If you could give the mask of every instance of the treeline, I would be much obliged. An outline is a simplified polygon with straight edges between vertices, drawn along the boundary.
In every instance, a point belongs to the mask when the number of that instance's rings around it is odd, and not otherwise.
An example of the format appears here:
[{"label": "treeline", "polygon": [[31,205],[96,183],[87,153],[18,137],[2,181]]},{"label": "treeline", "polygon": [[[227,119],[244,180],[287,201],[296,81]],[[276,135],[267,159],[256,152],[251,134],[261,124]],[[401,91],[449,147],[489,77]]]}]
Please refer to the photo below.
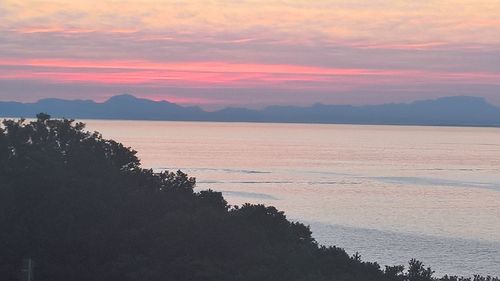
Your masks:
[{"label": "treeline", "polygon": [[151,170],[141,168],[136,152],[112,140],[106,140],[98,133],[86,132],[84,124],[68,120],[55,120],[44,114],[39,114],[36,121],[4,120],[0,133],[0,280],[19,280],[23,259],[33,259],[36,280],[45,281],[91,280],[104,281],[226,280],[313,281],[329,280],[362,281],[428,281],[432,280],[455,281],[499,281],[498,278],[476,276],[472,278],[450,277],[434,278],[432,270],[416,260],[410,261],[407,271],[403,266],[381,268],[377,263],[363,262],[358,255],[350,256],[341,248],[321,246],[312,238],[310,228],[300,223],[287,221],[285,214],[272,207],[257,205],[229,206],[220,193],[213,190],[194,192],[195,180],[181,172],[155,173]]}]

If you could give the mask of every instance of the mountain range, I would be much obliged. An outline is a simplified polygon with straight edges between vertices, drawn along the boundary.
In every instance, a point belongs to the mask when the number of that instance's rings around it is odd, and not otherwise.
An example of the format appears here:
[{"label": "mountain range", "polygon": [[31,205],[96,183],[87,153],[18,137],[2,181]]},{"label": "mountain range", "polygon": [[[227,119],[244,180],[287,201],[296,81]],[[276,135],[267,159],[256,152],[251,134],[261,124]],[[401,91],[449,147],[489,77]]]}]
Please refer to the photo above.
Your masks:
[{"label": "mountain range", "polygon": [[477,97],[461,96],[446,97],[433,100],[425,100],[408,103],[396,103],[364,106],[315,104],[311,106],[270,106],[263,109],[229,108],[211,112],[203,110],[199,107],[190,107],[182,106],[166,101],[154,101],[126,94],[113,97],[102,103],[86,100],[43,99],[33,103],[9,102],[0,102],[0,117],[18,117],[33,118],[37,113],[44,112],[56,117],[87,119],[149,120],[194,121],[245,122],[309,123],[358,124],[428,125],[459,126],[500,126],[500,108],[488,103],[485,99]]}]

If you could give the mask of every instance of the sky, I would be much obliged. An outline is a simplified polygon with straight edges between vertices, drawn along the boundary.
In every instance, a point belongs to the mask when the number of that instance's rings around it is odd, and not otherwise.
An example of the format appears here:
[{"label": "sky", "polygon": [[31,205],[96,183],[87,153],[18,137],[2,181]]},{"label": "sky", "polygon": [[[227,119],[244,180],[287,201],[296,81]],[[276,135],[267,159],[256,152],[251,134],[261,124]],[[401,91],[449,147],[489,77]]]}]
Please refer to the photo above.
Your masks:
[{"label": "sky", "polygon": [[409,101],[459,95],[480,96],[500,106],[500,1],[496,0],[257,0],[189,0],[185,1],[165,0],[101,0],[97,1],[79,0],[66,1],[0,0],[0,100],[31,102],[44,98],[89,99],[102,102],[114,95],[126,93],[141,97],[215,109],[227,106],[261,107],[274,104],[308,105],[319,102],[330,104],[374,104]]}]

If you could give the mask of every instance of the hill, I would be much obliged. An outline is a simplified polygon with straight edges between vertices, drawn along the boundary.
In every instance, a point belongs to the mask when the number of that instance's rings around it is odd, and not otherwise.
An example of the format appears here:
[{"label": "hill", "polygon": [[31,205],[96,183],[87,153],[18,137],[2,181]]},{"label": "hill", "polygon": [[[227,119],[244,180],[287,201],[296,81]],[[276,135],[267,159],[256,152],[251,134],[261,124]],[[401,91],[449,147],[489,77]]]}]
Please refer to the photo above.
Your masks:
[{"label": "hill", "polygon": [[7,117],[33,117],[39,112],[47,112],[56,117],[91,119],[153,120],[188,121],[250,122],[315,123],[350,124],[370,124],[421,125],[474,126],[500,126],[500,108],[490,104],[484,98],[461,96],[447,97],[434,100],[427,100],[408,103],[373,105],[361,106],[316,104],[308,107],[288,106],[272,106],[259,110],[240,108],[227,108],[213,112],[205,111],[198,107],[186,107],[165,101],[154,101],[146,99],[137,98],[131,95],[118,95],[102,103],[98,103],[88,100],[75,100],[45,99],[34,103],[0,102],[0,116]]}]

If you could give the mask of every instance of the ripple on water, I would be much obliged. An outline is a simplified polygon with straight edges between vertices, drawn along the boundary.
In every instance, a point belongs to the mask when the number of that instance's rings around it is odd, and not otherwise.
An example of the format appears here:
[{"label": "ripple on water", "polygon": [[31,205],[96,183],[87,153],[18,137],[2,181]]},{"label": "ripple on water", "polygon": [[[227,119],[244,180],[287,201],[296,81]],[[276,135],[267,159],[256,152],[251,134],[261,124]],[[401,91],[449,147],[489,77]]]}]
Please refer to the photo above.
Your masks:
[{"label": "ripple on water", "polygon": [[376,261],[383,266],[399,264],[403,261],[408,261],[412,258],[417,258],[436,271],[437,276],[447,274],[469,276],[476,274],[500,276],[500,243],[496,242],[481,241],[453,238],[447,238],[424,235],[417,235],[337,225],[333,225],[311,222],[310,225],[314,236],[320,243],[330,245],[339,245],[351,254],[359,252],[364,260],[371,261]]}]

